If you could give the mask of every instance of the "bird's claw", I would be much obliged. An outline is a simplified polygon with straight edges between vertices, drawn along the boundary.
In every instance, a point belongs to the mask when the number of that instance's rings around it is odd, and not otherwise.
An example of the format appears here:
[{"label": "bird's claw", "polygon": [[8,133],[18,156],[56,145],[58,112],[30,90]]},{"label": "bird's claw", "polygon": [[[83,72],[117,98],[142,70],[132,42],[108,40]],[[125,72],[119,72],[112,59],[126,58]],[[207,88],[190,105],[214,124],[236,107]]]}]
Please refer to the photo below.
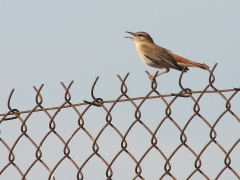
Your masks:
[{"label": "bird's claw", "polygon": [[150,74],[149,78],[151,82],[155,81],[156,83],[156,77],[155,77],[151,75]]}]

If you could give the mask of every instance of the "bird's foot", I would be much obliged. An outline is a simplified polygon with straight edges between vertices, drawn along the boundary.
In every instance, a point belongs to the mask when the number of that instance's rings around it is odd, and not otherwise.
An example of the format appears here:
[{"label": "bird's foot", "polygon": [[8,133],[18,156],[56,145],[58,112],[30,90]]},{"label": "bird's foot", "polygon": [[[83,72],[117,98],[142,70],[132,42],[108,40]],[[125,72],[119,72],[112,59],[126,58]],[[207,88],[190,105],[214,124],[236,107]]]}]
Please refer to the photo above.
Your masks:
[{"label": "bird's foot", "polygon": [[156,77],[151,75],[150,74],[149,78],[151,82],[156,81]]},{"label": "bird's foot", "polygon": [[166,68],[166,70],[160,73],[159,74],[157,70],[156,74],[152,76],[148,71],[145,71],[148,75],[151,82],[155,81],[156,83],[156,77],[169,72],[171,70],[168,68]]},{"label": "bird's foot", "polygon": [[156,79],[155,79],[157,76],[158,70],[154,76],[152,76],[146,69],[145,73],[146,72],[151,82],[156,81]]}]

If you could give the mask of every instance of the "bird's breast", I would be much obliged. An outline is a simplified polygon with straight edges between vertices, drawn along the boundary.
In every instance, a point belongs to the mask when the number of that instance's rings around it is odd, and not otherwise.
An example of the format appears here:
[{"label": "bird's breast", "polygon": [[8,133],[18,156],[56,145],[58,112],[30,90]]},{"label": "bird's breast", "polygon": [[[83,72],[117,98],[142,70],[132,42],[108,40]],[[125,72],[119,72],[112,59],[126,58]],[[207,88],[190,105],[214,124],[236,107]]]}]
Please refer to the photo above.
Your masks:
[{"label": "bird's breast", "polygon": [[165,67],[161,66],[161,63],[158,64],[154,62],[145,56],[143,51],[140,46],[136,46],[137,51],[142,61],[148,65],[152,67],[159,68],[163,68]]}]

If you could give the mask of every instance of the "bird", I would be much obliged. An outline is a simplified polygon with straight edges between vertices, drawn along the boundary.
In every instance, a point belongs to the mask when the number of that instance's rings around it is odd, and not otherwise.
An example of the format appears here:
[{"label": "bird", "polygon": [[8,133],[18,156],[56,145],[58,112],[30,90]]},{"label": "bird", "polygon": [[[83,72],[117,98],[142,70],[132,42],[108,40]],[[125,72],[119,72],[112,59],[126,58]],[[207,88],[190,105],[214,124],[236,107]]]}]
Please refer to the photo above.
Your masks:
[{"label": "bird", "polygon": [[[196,62],[190,60],[180,56],[173,53],[169,50],[155,44],[153,40],[149,34],[145,32],[142,31],[133,33],[133,32],[126,31],[126,33],[128,33],[132,35],[133,36],[125,36],[125,38],[130,38],[135,43],[137,51],[139,55],[143,62],[152,67],[161,69],[164,68],[166,69],[165,73],[169,72],[170,68],[181,71],[183,70],[186,65],[185,73],[189,70],[187,67],[193,67],[200,68],[206,70],[208,66],[205,64],[203,64]],[[158,73],[157,76],[161,75],[162,73]]]}]

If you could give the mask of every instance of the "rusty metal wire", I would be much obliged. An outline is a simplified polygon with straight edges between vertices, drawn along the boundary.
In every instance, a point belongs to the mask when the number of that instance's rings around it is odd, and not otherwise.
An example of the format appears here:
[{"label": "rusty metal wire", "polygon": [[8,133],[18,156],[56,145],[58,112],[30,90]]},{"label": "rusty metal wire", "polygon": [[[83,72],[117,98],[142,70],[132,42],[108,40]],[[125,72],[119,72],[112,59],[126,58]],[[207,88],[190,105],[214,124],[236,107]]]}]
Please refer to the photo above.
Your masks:
[{"label": "rusty metal wire", "polygon": [[[128,72],[124,78],[117,76],[121,83],[120,90],[120,94],[116,100],[105,100],[94,96],[94,89],[99,77],[94,80],[91,91],[92,101],[85,100],[81,103],[75,104],[71,103],[71,96],[70,91],[73,81],[67,86],[63,83],[61,84],[65,91],[64,97],[65,101],[60,106],[47,108],[42,107],[43,98],[41,97],[42,84],[39,88],[33,87],[36,92],[35,100],[36,104],[31,110],[20,111],[17,109],[12,108],[10,104],[14,89],[10,93],[7,104],[9,111],[0,115],[0,124],[18,120],[21,122],[21,133],[11,147],[3,138],[0,138],[0,142],[8,150],[8,162],[0,171],[0,176],[12,166],[18,171],[22,179],[27,179],[28,174],[37,163],[41,163],[49,173],[48,179],[55,179],[54,173],[61,163],[67,158],[77,170],[76,179],[84,179],[83,169],[93,157],[97,157],[105,164],[106,168],[105,176],[108,180],[112,179],[114,171],[113,165],[122,153],[126,153],[132,160],[135,164],[135,170],[133,179],[144,179],[143,170],[141,164],[151,150],[155,149],[165,161],[164,164],[164,172],[158,179],[163,179],[168,176],[172,179],[177,179],[171,170],[172,168],[171,161],[174,156],[179,150],[183,146],[195,157],[195,161],[193,165],[194,170],[185,179],[191,179],[197,173],[201,174],[202,178],[206,179],[210,179],[208,174],[203,171],[201,157],[209,146],[214,143],[224,155],[224,159],[222,159],[224,166],[216,175],[216,179],[220,178],[224,171],[229,170],[238,179],[240,179],[239,169],[234,169],[231,165],[231,154],[240,142],[240,138],[233,144],[229,151],[225,150],[221,144],[216,139],[217,135],[216,126],[221,120],[226,113],[230,113],[239,124],[240,118],[231,110],[231,101],[240,90],[240,88],[227,89],[221,90],[217,89],[214,85],[215,77],[213,73],[217,65],[216,63],[212,70],[208,69],[209,75],[209,82],[203,90],[193,91],[189,88],[183,87],[182,82],[184,68],[179,78],[179,85],[180,89],[179,93],[161,94],[157,89],[158,84],[156,78],[158,71],[152,76],[149,72],[145,71],[151,80],[151,90],[143,97],[138,97],[130,98],[127,93],[128,88],[125,82],[130,74]],[[186,129],[195,117],[198,117],[209,127],[210,139],[201,150],[200,153],[195,152],[191,146],[187,143]],[[225,101],[226,108],[219,116],[212,126],[200,113],[200,106],[199,102],[203,95],[212,93],[217,94]],[[160,99],[166,105],[165,110],[165,115],[153,132],[141,119],[141,107],[146,101],[152,99]],[[158,145],[158,139],[156,135],[160,130],[163,122],[170,120],[178,130],[180,135],[180,144],[171,152],[170,156],[165,155]],[[127,138],[130,132],[137,123],[141,125],[151,136],[150,140],[151,144],[139,160],[128,149],[128,145]],[[99,152],[99,147],[98,140],[108,126],[110,127],[118,134],[121,139],[120,147],[118,152],[111,161],[107,161]],[[92,142],[92,151],[82,164],[77,164],[75,160],[70,156],[70,149],[69,144],[73,138],[81,129],[86,134]],[[59,112],[65,108],[72,108],[78,116],[78,126],[66,142],[63,137],[56,131],[56,124],[55,119]],[[117,127],[113,123],[111,113],[117,103],[123,103],[130,102],[135,109],[134,115],[135,119],[131,124],[125,133],[121,133]],[[44,143],[50,134],[54,134],[64,145],[63,152],[63,157],[51,168],[43,161],[41,148]],[[28,134],[26,123],[32,114],[42,112],[46,114],[49,119],[49,129],[38,145]],[[35,159],[24,172],[15,161],[14,151],[16,146],[23,137],[27,138],[35,148]],[[95,137],[84,127],[84,114],[93,106],[101,108],[106,112],[106,123],[101,129]],[[193,113],[183,128],[181,128],[171,115],[172,113],[171,106],[179,98],[190,99],[194,102]],[[223,94],[227,92],[233,94],[228,98]],[[81,113],[77,107],[80,106],[85,108]],[[171,101],[167,102],[166,97],[172,97]],[[110,108],[105,107],[106,104],[110,104]],[[193,95],[195,94],[199,96],[196,99]],[[51,116],[50,111],[55,111]],[[26,114],[24,119],[22,114]],[[136,101],[140,101],[137,105]]]}]

